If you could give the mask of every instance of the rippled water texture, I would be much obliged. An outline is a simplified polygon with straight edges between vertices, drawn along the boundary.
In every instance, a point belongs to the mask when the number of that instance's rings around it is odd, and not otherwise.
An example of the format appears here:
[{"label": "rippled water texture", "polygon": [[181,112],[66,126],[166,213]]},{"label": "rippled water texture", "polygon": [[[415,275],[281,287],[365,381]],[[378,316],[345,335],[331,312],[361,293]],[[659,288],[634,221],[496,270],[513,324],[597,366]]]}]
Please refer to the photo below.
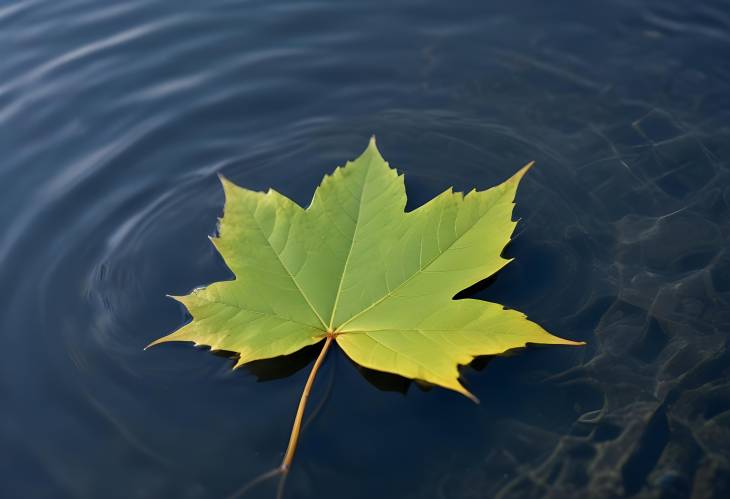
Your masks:
[{"label": "rippled water texture", "polygon": [[[405,174],[412,208],[451,185],[459,189],[493,186],[531,159],[538,161],[518,193],[518,234],[506,253],[517,259],[475,295],[520,309],[560,336],[589,342],[585,349],[538,348],[463,370],[468,386],[483,402],[478,407],[457,394],[358,371],[339,351],[327,360],[314,391],[311,407],[322,406],[305,431],[287,490],[287,498],[399,498],[730,497],[730,221],[730,8],[726,2],[614,1],[431,3],[169,1],[153,0],[118,2],[68,0],[0,2],[0,335],[0,496],[4,498],[222,498],[280,461],[312,352],[231,373],[231,360],[180,343],[143,352],[143,346],[187,321],[184,309],[167,297],[231,275],[208,241],[224,203],[216,172],[254,189],[274,187],[304,205],[323,174],[358,154],[374,132],[385,157]],[[274,497],[269,483],[248,497]]]}]

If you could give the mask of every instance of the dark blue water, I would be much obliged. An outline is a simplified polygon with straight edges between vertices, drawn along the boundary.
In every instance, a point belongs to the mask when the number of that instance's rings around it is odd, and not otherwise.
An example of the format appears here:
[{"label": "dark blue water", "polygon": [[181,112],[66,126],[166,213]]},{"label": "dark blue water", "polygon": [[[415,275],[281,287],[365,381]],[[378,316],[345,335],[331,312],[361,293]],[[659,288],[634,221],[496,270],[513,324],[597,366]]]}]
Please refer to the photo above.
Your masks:
[{"label": "dark blue water", "polygon": [[[305,205],[322,175],[360,152],[373,132],[385,157],[405,174],[412,207],[452,185],[459,189],[484,188],[505,179],[530,159],[538,162],[518,193],[518,235],[506,253],[517,260],[474,295],[522,310],[558,336],[589,342],[583,349],[536,348],[464,369],[464,378],[482,405],[441,389],[425,391],[402,380],[360,372],[338,351],[321,370],[311,404],[315,416],[306,428],[286,491],[288,498],[399,498],[730,497],[730,90],[730,4],[723,1],[408,2],[58,1],[0,1],[0,340],[0,498],[224,498],[280,462],[312,352],[231,373],[231,360],[180,343],[143,352],[143,346],[187,321],[183,308],[165,297],[231,276],[208,240],[224,203],[216,172],[252,189],[273,187]],[[266,484],[247,497],[273,497],[273,484]]]}]

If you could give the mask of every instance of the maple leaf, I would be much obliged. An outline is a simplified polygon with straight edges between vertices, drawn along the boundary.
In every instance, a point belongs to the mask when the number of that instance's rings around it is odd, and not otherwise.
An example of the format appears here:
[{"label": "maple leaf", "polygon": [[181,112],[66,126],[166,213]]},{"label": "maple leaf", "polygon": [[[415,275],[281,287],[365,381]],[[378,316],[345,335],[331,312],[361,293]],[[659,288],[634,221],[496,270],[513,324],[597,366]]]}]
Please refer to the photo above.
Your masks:
[{"label": "maple leaf", "polygon": [[477,400],[459,381],[458,365],[468,364],[475,356],[499,354],[530,343],[572,345],[583,344],[553,336],[520,312],[477,299],[452,299],[458,292],[495,273],[511,261],[500,256],[516,225],[512,218],[516,189],[531,162],[502,184],[483,191],[473,190],[466,195],[449,189],[414,211],[405,212],[406,196],[403,178],[381,157],[373,137],[363,155],[325,177],[306,210],[271,188],[265,193],[243,189],[221,177],[226,199],[218,237],[211,239],[236,278],[197,289],[187,296],[173,297],[183,303],[194,319],[181,329],[150,344],[182,340],[240,354],[235,368],[251,361],[286,355],[324,340],[324,346],[307,381],[283,469],[291,463],[305,402],[317,370],[333,341],[356,363],[365,367],[424,381],[453,390]]}]

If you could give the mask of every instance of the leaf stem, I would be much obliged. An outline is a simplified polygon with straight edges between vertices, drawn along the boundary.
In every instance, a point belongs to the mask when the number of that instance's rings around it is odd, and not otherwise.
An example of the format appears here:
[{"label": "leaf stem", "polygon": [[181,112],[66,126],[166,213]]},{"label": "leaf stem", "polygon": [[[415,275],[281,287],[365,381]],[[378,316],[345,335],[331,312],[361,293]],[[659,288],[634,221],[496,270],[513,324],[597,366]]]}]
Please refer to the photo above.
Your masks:
[{"label": "leaf stem", "polygon": [[316,375],[329,349],[334,338],[334,333],[328,332],[325,342],[320,353],[315,362],[307,380],[299,402],[286,452],[280,467],[282,473],[286,474],[290,468],[294,457],[297,446],[302,425],[302,421],[306,406]]},{"label": "leaf stem", "polygon": [[335,336],[334,331],[328,330],[326,336],[325,342],[311,370],[302,393],[295,417],[287,449],[281,465],[274,469],[261,475],[249,482],[228,498],[231,499],[236,499],[242,496],[261,483],[269,479],[279,476],[279,482],[277,488],[277,499],[282,499],[287,476],[291,466],[297,446],[303,424],[302,422],[309,396],[317,373],[323,362]]}]

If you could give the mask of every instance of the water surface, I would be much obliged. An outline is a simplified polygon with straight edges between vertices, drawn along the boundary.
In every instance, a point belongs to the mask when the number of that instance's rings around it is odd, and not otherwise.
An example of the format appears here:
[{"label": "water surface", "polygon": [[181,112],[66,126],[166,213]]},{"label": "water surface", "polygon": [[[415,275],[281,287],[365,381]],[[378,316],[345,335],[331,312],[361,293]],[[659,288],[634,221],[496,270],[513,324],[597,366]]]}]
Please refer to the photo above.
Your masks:
[{"label": "water surface", "polygon": [[[222,498],[280,461],[312,351],[283,362],[230,372],[231,360],[180,343],[142,352],[143,345],[188,321],[183,308],[165,297],[231,276],[208,240],[224,203],[216,172],[253,189],[275,188],[305,206],[323,174],[359,154],[373,132],[386,159],[405,174],[411,208],[447,188],[484,188],[504,180],[530,159],[538,161],[518,192],[518,234],[506,252],[516,260],[474,295],[519,309],[557,335],[589,343],[584,349],[538,348],[464,369],[464,379],[483,404],[476,406],[459,395],[358,371],[339,351],[326,361],[311,405],[321,407],[305,431],[287,490],[287,498],[397,498],[730,497],[730,355],[726,344],[730,326],[730,7],[723,1],[418,2],[94,1],[30,1],[0,1],[0,331],[3,347],[0,375],[0,496],[10,498]],[[247,497],[273,497],[273,486],[264,486]]]}]

